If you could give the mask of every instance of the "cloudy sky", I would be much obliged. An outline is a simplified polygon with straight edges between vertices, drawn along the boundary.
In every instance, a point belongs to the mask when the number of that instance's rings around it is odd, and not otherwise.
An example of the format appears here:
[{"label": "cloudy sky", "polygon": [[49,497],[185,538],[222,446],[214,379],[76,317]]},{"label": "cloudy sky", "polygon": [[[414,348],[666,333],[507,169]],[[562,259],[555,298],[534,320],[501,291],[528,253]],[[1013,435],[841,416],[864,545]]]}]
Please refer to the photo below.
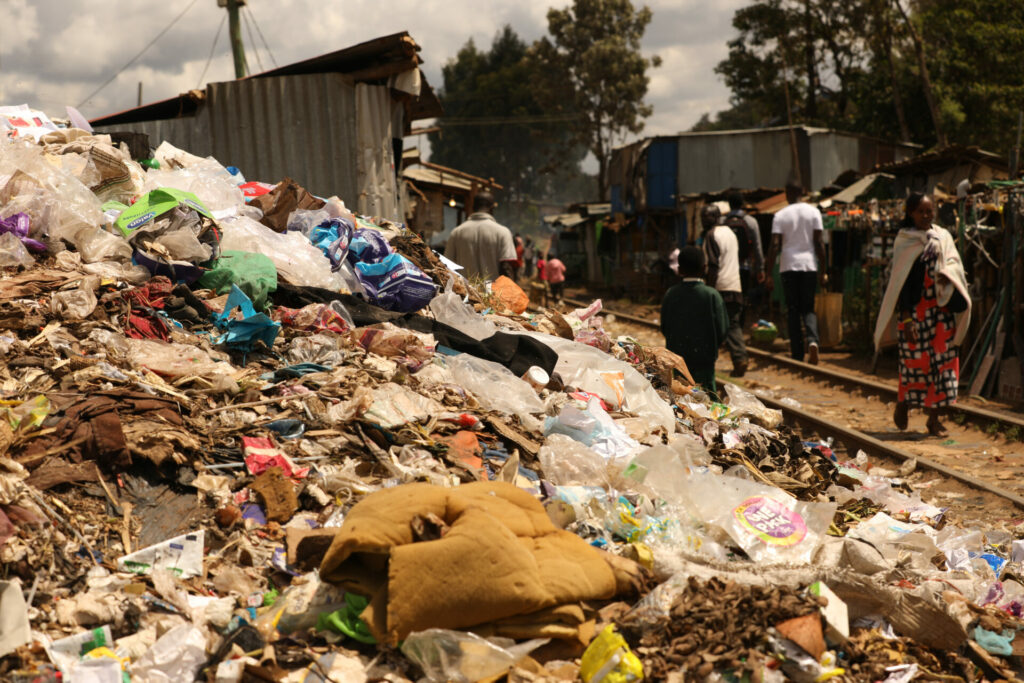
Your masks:
[{"label": "cloudy sky", "polygon": [[[0,24],[0,104],[28,104],[56,116],[64,116],[64,105],[77,106],[88,119],[135,106],[139,81],[143,82],[143,102],[159,100],[207,83],[234,78],[226,22],[208,64],[215,37],[226,12],[213,0],[2,0],[4,19]],[[547,7],[567,5],[569,0],[273,0],[249,0],[243,32],[250,69],[255,72],[315,56],[393,32],[408,30],[422,47],[423,68],[432,86],[441,85],[440,69],[471,36],[481,46],[487,46],[501,26],[508,23],[524,38],[530,41],[545,34]],[[744,0],[648,0],[655,17],[645,36],[644,50],[661,56],[664,64],[653,72],[648,99],[655,111],[647,123],[645,134],[670,134],[690,127],[704,112],[726,108],[728,92],[713,72],[714,65],[726,55],[726,42],[732,35],[731,16]],[[148,45],[148,49],[128,68],[123,67]]]}]

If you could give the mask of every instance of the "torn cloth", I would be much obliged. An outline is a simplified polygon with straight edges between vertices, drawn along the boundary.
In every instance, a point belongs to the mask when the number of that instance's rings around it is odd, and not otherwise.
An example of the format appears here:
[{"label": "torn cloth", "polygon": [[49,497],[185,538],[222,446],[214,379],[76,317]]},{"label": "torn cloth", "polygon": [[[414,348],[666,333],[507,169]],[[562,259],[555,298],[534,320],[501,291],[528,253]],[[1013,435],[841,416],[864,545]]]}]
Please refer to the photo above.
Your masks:
[{"label": "torn cloth", "polygon": [[75,444],[62,450],[62,455],[77,463],[92,459],[103,466],[124,469],[132,464],[131,453],[122,426],[122,418],[129,416],[159,421],[176,426],[184,424],[174,401],[156,398],[142,392],[110,391],[95,393],[74,403],[64,410],[64,416],[48,436],[33,440],[26,452],[26,456],[41,455],[54,447]]},{"label": "torn cloth", "polygon": [[[353,506],[320,565],[321,577],[371,599],[362,615],[378,640],[394,644],[414,631],[430,628],[467,628],[581,601],[612,598],[619,590],[619,568],[577,536],[555,527],[536,498],[510,484],[498,482],[476,482],[451,489],[420,483],[376,491]],[[440,539],[415,542],[414,521],[433,515],[449,527]]]}]

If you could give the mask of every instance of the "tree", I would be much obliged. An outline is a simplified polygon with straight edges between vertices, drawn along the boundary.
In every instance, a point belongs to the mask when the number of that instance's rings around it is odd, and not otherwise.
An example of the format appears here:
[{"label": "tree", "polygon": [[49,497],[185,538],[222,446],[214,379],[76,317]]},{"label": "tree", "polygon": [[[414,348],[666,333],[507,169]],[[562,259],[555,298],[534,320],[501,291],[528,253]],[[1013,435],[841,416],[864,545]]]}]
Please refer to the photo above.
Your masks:
[{"label": "tree", "polygon": [[547,16],[549,36],[535,43],[532,53],[541,79],[538,84],[539,97],[549,110],[578,116],[570,143],[584,145],[597,159],[599,199],[604,200],[608,197],[608,165],[613,147],[624,142],[627,134],[638,134],[643,130],[644,120],[654,109],[643,101],[649,86],[648,68],[660,66],[660,57],[644,57],[639,46],[653,12],[647,7],[635,8],[630,0],[573,0],[572,6],[564,9],[550,9]]},{"label": "tree", "polygon": [[978,145],[1003,153],[1013,144],[1018,113],[1024,104],[1024,63],[1018,57],[1024,50],[1024,4],[1017,0],[850,0],[841,4],[825,0],[757,0],[737,10],[732,21],[738,35],[729,42],[729,56],[715,68],[731,90],[730,109],[698,120],[697,129],[776,125],[785,120],[784,77],[791,83],[796,121],[929,145],[952,143]]},{"label": "tree", "polygon": [[528,46],[508,25],[495,36],[489,50],[481,51],[471,39],[459,51],[456,57],[443,66],[443,86],[438,94],[445,113],[436,121],[440,131],[429,135],[431,146],[431,161],[487,178],[493,178],[506,188],[500,206],[504,207],[503,216],[513,222],[525,222],[525,207],[532,199],[547,199],[559,184],[557,170],[565,173],[577,171],[585,152],[569,148],[559,169],[550,163],[553,148],[567,146],[571,135],[565,121],[549,115],[534,97],[535,64],[527,58]]}]

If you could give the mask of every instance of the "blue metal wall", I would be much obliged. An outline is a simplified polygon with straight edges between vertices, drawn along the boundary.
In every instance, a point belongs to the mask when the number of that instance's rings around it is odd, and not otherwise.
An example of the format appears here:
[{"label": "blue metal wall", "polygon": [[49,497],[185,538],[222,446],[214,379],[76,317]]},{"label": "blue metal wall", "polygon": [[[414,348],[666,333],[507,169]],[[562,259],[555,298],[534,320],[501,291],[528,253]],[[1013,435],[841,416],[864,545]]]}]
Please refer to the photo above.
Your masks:
[{"label": "blue metal wall", "polygon": [[647,159],[647,209],[676,209],[676,194],[678,190],[678,169],[679,163],[678,138],[660,138],[652,141],[646,153]]}]

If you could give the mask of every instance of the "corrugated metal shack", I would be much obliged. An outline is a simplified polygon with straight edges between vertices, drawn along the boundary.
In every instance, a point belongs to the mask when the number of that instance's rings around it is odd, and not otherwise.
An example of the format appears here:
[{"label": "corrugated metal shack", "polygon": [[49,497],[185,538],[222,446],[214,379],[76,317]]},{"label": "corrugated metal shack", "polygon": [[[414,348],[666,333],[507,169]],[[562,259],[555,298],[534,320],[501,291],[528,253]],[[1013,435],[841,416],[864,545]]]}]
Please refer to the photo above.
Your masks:
[{"label": "corrugated metal shack", "polygon": [[[723,199],[728,189],[741,190],[745,196],[752,194],[769,194],[784,187],[793,163],[789,127],[691,133],[648,138],[614,150],[609,172],[613,222],[618,225],[615,269],[635,271],[632,280],[623,274],[613,278],[616,283],[641,279],[645,289],[658,289],[668,253],[676,246],[693,241],[697,236],[691,228],[700,205],[712,199]],[[793,129],[801,175],[806,189],[817,192],[845,172],[867,173],[880,164],[907,160],[919,150],[919,145],[889,142],[856,134],[800,125]]]},{"label": "corrugated metal shack", "polygon": [[442,106],[420,70],[419,46],[405,31],[237,80],[208,84],[204,90],[196,90],[168,99],[90,121],[98,131],[146,133],[154,147],[164,140],[200,156],[210,155],[242,170],[248,179],[274,182],[289,176],[311,191],[324,196],[337,194],[362,214],[399,217],[399,184],[396,157],[400,157],[402,140],[414,120],[439,116]]}]

